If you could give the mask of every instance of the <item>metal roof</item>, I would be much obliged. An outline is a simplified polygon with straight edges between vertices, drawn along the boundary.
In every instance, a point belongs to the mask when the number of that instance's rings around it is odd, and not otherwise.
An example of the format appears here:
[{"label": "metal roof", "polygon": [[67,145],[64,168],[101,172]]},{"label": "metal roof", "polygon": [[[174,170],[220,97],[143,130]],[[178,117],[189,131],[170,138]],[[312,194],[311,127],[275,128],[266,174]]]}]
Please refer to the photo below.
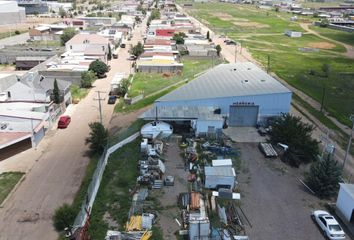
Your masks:
[{"label": "metal roof", "polygon": [[[152,120],[157,118],[161,120],[191,120],[195,119],[204,120],[210,120],[223,121],[222,115],[218,114],[214,114],[215,107],[192,106],[154,106],[140,116],[146,120]],[[157,114],[155,113],[157,109]]]},{"label": "metal roof", "polygon": [[214,167],[206,166],[204,170],[205,171],[205,175],[216,176],[231,176],[235,177],[236,176],[235,172],[233,168],[229,166],[225,167],[226,166],[220,166]]},{"label": "metal roof", "polygon": [[290,93],[291,91],[261,69],[252,63],[248,62],[245,63],[221,64],[206,72],[187,84],[160,98],[156,101],[176,101],[191,100],[230,97],[239,96],[258,95],[280,93]]}]

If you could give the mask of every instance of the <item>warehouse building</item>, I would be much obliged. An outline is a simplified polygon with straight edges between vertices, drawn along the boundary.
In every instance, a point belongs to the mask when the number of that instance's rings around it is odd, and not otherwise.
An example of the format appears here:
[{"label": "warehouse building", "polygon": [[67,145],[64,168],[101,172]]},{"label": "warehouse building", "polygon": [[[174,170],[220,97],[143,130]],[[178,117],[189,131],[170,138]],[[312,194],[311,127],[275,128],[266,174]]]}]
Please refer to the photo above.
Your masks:
[{"label": "warehouse building", "polygon": [[222,64],[217,66],[176,90],[160,98],[155,101],[155,106],[141,116],[146,120],[157,119],[168,121],[189,121],[197,136],[202,133],[212,133],[218,131],[226,124],[233,127],[249,127],[265,121],[269,118],[289,112],[291,101],[291,91],[261,69],[252,63],[248,62],[246,63]]},{"label": "warehouse building", "polygon": [[26,22],[26,19],[25,8],[21,7],[19,7],[16,1],[0,1],[0,25],[13,24],[21,23]]}]

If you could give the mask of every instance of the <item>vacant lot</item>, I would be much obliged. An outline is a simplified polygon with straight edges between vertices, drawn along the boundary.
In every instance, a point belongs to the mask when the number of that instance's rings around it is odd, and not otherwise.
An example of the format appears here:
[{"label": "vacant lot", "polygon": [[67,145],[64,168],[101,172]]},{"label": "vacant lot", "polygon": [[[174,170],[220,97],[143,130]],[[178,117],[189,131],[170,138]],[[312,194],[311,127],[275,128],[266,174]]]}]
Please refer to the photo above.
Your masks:
[{"label": "vacant lot", "polygon": [[[292,85],[318,101],[321,102],[323,90],[326,87],[326,95],[324,103],[325,108],[330,114],[349,126],[351,124],[347,117],[354,111],[354,95],[352,94],[354,87],[354,59],[348,58],[342,55],[346,50],[342,45],[327,41],[311,34],[305,34],[300,38],[290,38],[283,35],[284,31],[288,29],[303,31],[298,23],[290,21],[290,14],[258,9],[252,6],[240,5],[221,3],[209,3],[207,4],[194,4],[190,13],[199,19],[204,20],[211,29],[221,34],[225,34],[229,37],[239,42],[250,51],[255,59],[265,66],[267,65],[269,55],[271,70]],[[330,70],[329,78],[325,77],[321,69],[324,63],[330,64]],[[268,25],[272,27],[255,27],[254,22],[263,25]],[[318,48],[309,52],[302,50],[302,48]],[[349,37],[343,34],[341,38],[349,42]],[[216,12],[223,12],[223,16],[214,13]],[[248,25],[244,23],[252,23],[253,27]]]},{"label": "vacant lot", "polygon": [[184,65],[184,68],[181,74],[166,75],[159,73],[152,73],[148,74],[144,73],[137,73],[135,74],[133,83],[129,92],[129,97],[134,97],[142,93],[142,92],[146,95],[148,95],[171,85],[185,79],[189,79],[189,80],[193,79],[195,74],[199,73],[208,69],[215,65],[219,64],[221,61],[218,59],[209,59],[195,58],[197,59],[189,58],[185,58],[181,60]]},{"label": "vacant lot", "polygon": [[323,28],[316,26],[311,26],[310,28],[315,31],[321,34],[321,35],[335,40],[341,42],[354,46],[354,33],[348,33],[343,31],[332,29],[327,28]]},{"label": "vacant lot", "polygon": [[307,192],[301,184],[296,179],[299,170],[290,168],[284,164],[278,159],[265,159],[258,149],[256,143],[238,143],[241,153],[241,169],[237,169],[241,192],[241,206],[252,226],[246,226],[246,232],[251,239],[285,239],[289,240],[306,239],[319,240],[324,239],[320,231],[312,221],[310,217],[311,211],[315,209],[324,209],[319,200]]},{"label": "vacant lot", "polygon": [[1,174],[0,175],[0,204],[5,200],[8,195],[18,182],[24,174],[25,173],[19,172],[6,172]]}]

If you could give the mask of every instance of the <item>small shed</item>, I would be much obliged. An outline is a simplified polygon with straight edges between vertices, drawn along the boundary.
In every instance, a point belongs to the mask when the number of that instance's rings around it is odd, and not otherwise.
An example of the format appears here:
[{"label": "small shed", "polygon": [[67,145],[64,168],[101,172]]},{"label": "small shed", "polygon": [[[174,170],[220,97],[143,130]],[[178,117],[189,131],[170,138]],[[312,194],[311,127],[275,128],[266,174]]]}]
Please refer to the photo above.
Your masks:
[{"label": "small shed", "polygon": [[302,37],[302,32],[299,32],[290,30],[286,30],[285,33],[286,36],[291,37]]},{"label": "small shed", "polygon": [[340,188],[339,193],[337,198],[336,207],[343,219],[342,220],[350,226],[347,227],[354,228],[354,184],[348,184],[340,183]]},{"label": "small shed", "polygon": [[233,189],[235,185],[235,181],[236,175],[234,168],[233,168],[229,166],[222,166],[214,167],[206,166],[204,170],[205,174],[205,188],[213,189],[222,188],[226,188]]}]

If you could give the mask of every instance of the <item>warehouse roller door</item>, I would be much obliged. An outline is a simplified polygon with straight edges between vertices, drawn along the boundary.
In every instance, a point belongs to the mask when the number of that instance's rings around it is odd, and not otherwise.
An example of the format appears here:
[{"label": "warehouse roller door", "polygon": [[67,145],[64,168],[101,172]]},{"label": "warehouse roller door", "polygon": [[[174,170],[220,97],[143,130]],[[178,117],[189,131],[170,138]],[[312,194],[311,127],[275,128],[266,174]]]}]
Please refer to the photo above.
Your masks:
[{"label": "warehouse roller door", "polygon": [[255,105],[247,106],[231,105],[230,107],[229,122],[229,126],[234,127],[247,127],[256,126],[258,117],[259,106],[253,106]]}]

